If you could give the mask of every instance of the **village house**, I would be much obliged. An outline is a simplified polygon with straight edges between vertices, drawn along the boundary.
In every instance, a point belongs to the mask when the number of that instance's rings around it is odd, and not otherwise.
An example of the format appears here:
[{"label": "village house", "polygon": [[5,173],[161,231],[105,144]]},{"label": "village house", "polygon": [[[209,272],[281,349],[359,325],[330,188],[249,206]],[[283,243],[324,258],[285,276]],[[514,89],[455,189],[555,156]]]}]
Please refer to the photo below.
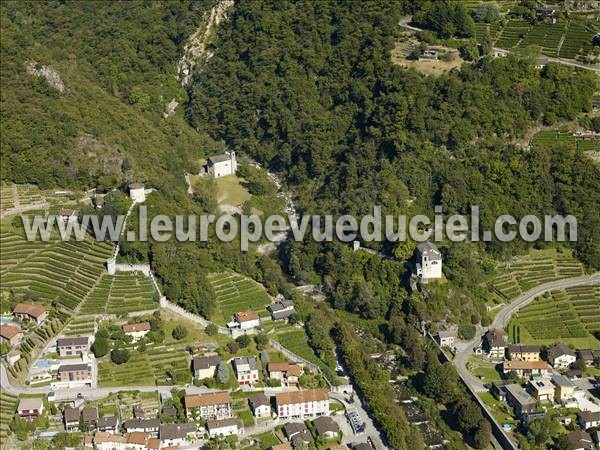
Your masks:
[{"label": "village house", "polygon": [[586,432],[581,430],[577,430],[572,432],[568,434],[567,440],[571,445],[573,449],[578,450],[594,450],[594,443],[590,434]]},{"label": "village house", "polygon": [[282,444],[278,444],[273,446],[268,449],[270,450],[293,450],[292,446],[288,443],[284,443]]},{"label": "village house", "polygon": [[66,407],[63,412],[63,419],[65,430],[68,432],[77,431],[79,427],[80,416],[80,412],[79,408],[74,408]]},{"label": "village house", "polygon": [[512,373],[516,373],[520,377],[529,377],[533,375],[547,375],[551,373],[551,368],[546,362],[542,361],[523,361],[518,360],[514,361],[503,361],[503,373],[507,374]]},{"label": "village house", "polygon": [[161,424],[159,430],[159,436],[162,446],[167,446],[186,445],[188,437],[195,434],[197,431],[197,425],[191,421],[190,423],[176,424]]},{"label": "village house", "polygon": [[586,430],[600,426],[600,411],[590,412],[592,411],[582,411],[577,414],[579,425]]},{"label": "village house", "polygon": [[127,449],[127,441],[126,437],[118,434],[112,434],[104,432],[96,432],[93,439],[93,443],[96,449],[101,450],[123,450]]},{"label": "village house", "polygon": [[491,360],[503,360],[505,355],[506,343],[505,334],[503,330],[494,328],[488,330],[485,334],[483,338],[483,348],[486,352]]},{"label": "village house", "polygon": [[89,350],[89,337],[69,337],[67,338],[63,338],[57,339],[56,345],[59,356],[67,356],[80,355],[85,352]]},{"label": "village house", "polygon": [[149,433],[154,436],[158,436],[159,429],[160,425],[160,419],[156,418],[150,418],[146,419],[138,418],[134,418],[123,422],[123,427],[125,431],[129,433],[138,432]]},{"label": "village house", "polygon": [[152,450],[160,448],[160,441],[153,435],[149,433],[141,432],[131,432],[125,434],[127,445],[127,449],[142,450]]},{"label": "village house", "polygon": [[67,223],[72,223],[77,222],[79,216],[79,212],[71,209],[63,208],[59,211],[59,218],[62,222]]},{"label": "village house", "polygon": [[318,437],[325,439],[331,439],[336,438],[340,435],[340,430],[338,425],[331,417],[327,416],[322,416],[312,420],[312,423],[314,427]]},{"label": "village house", "polygon": [[247,311],[243,312],[239,312],[234,315],[231,322],[228,325],[228,327],[233,328],[239,328],[242,330],[251,329],[256,327],[260,325],[260,321],[259,316],[256,312],[252,311]]},{"label": "village house", "polygon": [[122,329],[125,334],[132,337],[134,342],[136,342],[145,336],[151,329],[150,322],[139,322],[141,323],[126,324],[122,326]]},{"label": "village house", "polygon": [[291,300],[287,300],[283,299],[268,306],[267,308],[270,313],[273,320],[286,320],[295,313],[294,304]]},{"label": "village house", "polygon": [[20,327],[11,325],[0,325],[0,342],[4,342],[8,343],[12,347],[16,346],[20,344],[23,338],[24,334]]},{"label": "village house", "polygon": [[231,404],[229,393],[224,391],[206,394],[187,395],[184,400],[184,404],[187,417],[193,418],[195,414],[202,419],[217,419],[217,420],[229,418],[232,416]]},{"label": "village house", "polygon": [[199,357],[193,358],[192,363],[192,369],[195,379],[201,379],[212,378],[215,376],[216,370],[219,364],[222,360],[220,356],[216,355],[209,356]]},{"label": "village house", "polygon": [[220,155],[209,157],[205,169],[206,173],[211,177],[216,179],[217,178],[230,175],[235,175],[237,170],[237,163],[235,151],[231,151]]},{"label": "village house", "polygon": [[278,417],[282,419],[301,419],[320,416],[329,414],[329,393],[324,389],[308,389],[310,390],[279,393],[275,394],[276,409]]},{"label": "village house", "polygon": [[536,400],[532,397],[518,384],[510,384],[505,386],[507,403],[513,408],[516,414],[520,417],[526,414],[534,412],[536,408]]},{"label": "village house", "polygon": [[44,409],[43,399],[40,396],[35,398],[24,398],[20,400],[17,408],[17,412],[20,417],[27,420],[31,420],[39,416],[43,413]]},{"label": "village house", "polygon": [[240,385],[252,385],[259,381],[258,367],[256,358],[252,356],[243,356],[245,357],[234,358],[232,362],[233,367],[236,374],[237,380]]},{"label": "village house", "polygon": [[574,391],[576,387],[568,378],[562,375],[558,374],[552,374],[551,381],[555,387],[555,401],[560,403],[572,397]]},{"label": "village house", "polygon": [[441,253],[435,245],[429,242],[422,242],[417,245],[415,250],[416,264],[416,274],[424,283],[431,279],[438,279],[442,277],[442,258]]},{"label": "village house", "polygon": [[253,414],[256,418],[269,417],[271,416],[271,406],[269,398],[262,394],[248,398],[248,402],[251,410]]},{"label": "village house", "polygon": [[118,416],[106,416],[98,419],[96,423],[96,430],[104,432],[115,433],[118,428]]},{"label": "village house", "polygon": [[547,354],[548,362],[556,369],[567,368],[576,361],[576,354],[571,348],[564,344],[558,344],[548,349]]},{"label": "village house", "polygon": [[531,361],[540,361],[540,346],[536,345],[514,344],[508,346],[508,356],[510,360]]},{"label": "village house", "polygon": [[283,428],[284,434],[290,443],[294,443],[295,447],[302,448],[315,442],[310,432],[307,427],[304,423],[286,423]]},{"label": "village house", "polygon": [[584,349],[578,349],[576,353],[579,358],[583,360],[588,367],[594,366],[595,363],[598,362],[600,363],[600,350]]},{"label": "village house", "polygon": [[58,386],[65,387],[86,386],[91,386],[92,380],[91,366],[87,363],[70,364],[61,364],[57,372],[57,380],[54,384]]},{"label": "village house", "polygon": [[441,330],[437,332],[436,339],[441,347],[447,347],[451,348],[455,345],[456,335],[457,330],[453,327],[446,330]]},{"label": "village house", "polygon": [[140,183],[134,183],[129,185],[129,193],[131,200],[135,203],[143,203],[145,200],[145,189],[144,184]]},{"label": "village house", "polygon": [[37,304],[30,304],[20,303],[15,306],[15,308],[13,312],[14,316],[24,321],[33,322],[39,325],[43,323],[46,318],[47,318],[49,313],[47,308],[41,305]]},{"label": "village house", "polygon": [[554,386],[549,380],[543,379],[537,380],[532,380],[528,382],[527,389],[529,392],[537,401],[542,402],[552,402],[554,398],[555,390]]},{"label": "village house", "polygon": [[281,381],[283,387],[293,387],[297,386],[299,382],[299,378],[302,374],[302,367],[298,364],[292,364],[285,362],[276,362],[267,364],[267,371],[270,379]]},{"label": "village house", "polygon": [[87,426],[91,428],[95,428],[98,418],[99,418],[98,409],[94,407],[88,407],[83,409],[81,415],[83,423],[87,425]]},{"label": "village house", "polygon": [[243,429],[241,423],[237,419],[233,418],[226,418],[228,419],[215,420],[211,420],[206,423],[206,427],[210,438],[221,436],[226,437],[226,436],[243,434]]}]

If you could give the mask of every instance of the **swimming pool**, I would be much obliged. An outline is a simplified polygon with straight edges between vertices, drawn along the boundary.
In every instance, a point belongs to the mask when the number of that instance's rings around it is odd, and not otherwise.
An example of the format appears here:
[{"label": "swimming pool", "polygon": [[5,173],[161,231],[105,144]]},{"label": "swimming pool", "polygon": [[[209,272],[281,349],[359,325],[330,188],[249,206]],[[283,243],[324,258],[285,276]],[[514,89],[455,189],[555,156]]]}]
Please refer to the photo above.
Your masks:
[{"label": "swimming pool", "polygon": [[49,360],[38,360],[34,365],[34,367],[39,368],[45,368],[50,367],[51,363],[51,361]]},{"label": "swimming pool", "polygon": [[0,316],[0,324],[3,325],[9,325],[13,323],[12,318],[10,317],[4,316]]}]

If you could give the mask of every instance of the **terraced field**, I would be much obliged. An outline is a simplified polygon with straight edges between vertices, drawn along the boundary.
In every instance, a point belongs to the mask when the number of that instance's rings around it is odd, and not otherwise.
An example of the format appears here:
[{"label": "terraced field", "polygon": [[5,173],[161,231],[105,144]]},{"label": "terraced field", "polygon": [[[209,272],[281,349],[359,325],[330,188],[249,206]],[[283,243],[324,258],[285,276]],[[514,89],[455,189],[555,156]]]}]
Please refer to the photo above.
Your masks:
[{"label": "terraced field", "polygon": [[544,130],[536,134],[533,138],[531,144],[533,146],[540,146],[544,148],[551,148],[556,145],[567,145],[573,148],[579,147],[578,148],[583,151],[589,151],[598,150],[600,147],[600,140],[585,139],[580,137],[575,136],[566,130]]},{"label": "terraced field", "polygon": [[100,279],[106,258],[112,253],[112,246],[91,240],[65,242],[54,240],[46,243],[26,241],[24,237],[14,232],[6,231],[0,235],[1,253],[0,258],[2,269],[0,273],[0,281],[4,289],[11,289],[17,293],[27,294],[38,300],[50,303],[55,302],[68,311],[73,311],[89,293]]},{"label": "terraced field", "polygon": [[215,292],[220,313],[221,318],[215,318],[221,325],[230,320],[231,316],[236,312],[250,310],[255,311],[262,316],[268,316],[268,312],[265,308],[271,301],[271,299],[263,287],[251,279],[232,272],[213,274],[208,278]]},{"label": "terraced field", "polygon": [[148,385],[165,385],[172,384],[173,377],[178,384],[191,383],[191,374],[188,355],[184,348],[164,346],[148,349],[144,354],[131,349],[131,358],[127,363],[119,365],[107,361],[99,364],[99,382],[102,387]]},{"label": "terraced field", "polygon": [[68,336],[79,336],[90,335],[94,334],[95,330],[95,317],[82,317],[78,316],[78,317],[71,319],[67,324],[61,333]]},{"label": "terraced field", "polygon": [[490,283],[499,295],[505,300],[509,300],[532,288],[533,287],[557,279],[574,277],[583,274],[583,266],[569,254],[561,254],[553,250],[535,252],[526,256],[517,258],[512,261],[503,268],[503,273],[495,277]]},{"label": "terraced field", "polygon": [[592,47],[592,40],[595,34],[592,30],[587,29],[584,25],[575,22],[571,22],[568,26],[563,43],[558,54],[561,58],[576,59],[578,55],[589,53]]},{"label": "terraced field", "polygon": [[151,310],[156,308],[157,304],[154,299],[155,295],[151,282],[144,274],[132,272],[120,272],[113,276],[107,274],[103,274],[100,280],[90,293],[82,305],[80,310],[81,314],[101,314],[105,313],[118,315],[135,311]]},{"label": "terraced field", "polygon": [[591,336],[592,332],[600,330],[600,286],[580,286],[561,290],[554,291],[535,300],[519,312],[511,322],[509,326],[509,333],[518,334],[518,338],[523,342],[550,343],[560,340],[578,345],[600,348],[600,342]]},{"label": "terraced field", "polygon": [[0,391],[0,448],[9,448],[5,446],[7,437],[10,432],[9,429],[9,425],[18,405],[18,398],[4,391]]},{"label": "terraced field", "polygon": [[521,41],[528,33],[530,26],[528,22],[520,19],[511,19],[503,29],[498,39],[495,43],[495,46],[500,48],[511,49],[521,42]]},{"label": "terraced field", "polygon": [[558,21],[554,24],[550,22],[542,22],[532,26],[519,46],[524,47],[531,45],[536,45],[541,47],[543,54],[552,57],[556,57],[558,54],[558,49],[563,35],[567,26],[567,22],[562,21]]},{"label": "terraced field", "polygon": [[321,367],[326,366],[316,355],[311,347],[309,346],[306,334],[303,330],[295,330],[283,333],[276,334],[273,338],[287,349],[300,357]]}]

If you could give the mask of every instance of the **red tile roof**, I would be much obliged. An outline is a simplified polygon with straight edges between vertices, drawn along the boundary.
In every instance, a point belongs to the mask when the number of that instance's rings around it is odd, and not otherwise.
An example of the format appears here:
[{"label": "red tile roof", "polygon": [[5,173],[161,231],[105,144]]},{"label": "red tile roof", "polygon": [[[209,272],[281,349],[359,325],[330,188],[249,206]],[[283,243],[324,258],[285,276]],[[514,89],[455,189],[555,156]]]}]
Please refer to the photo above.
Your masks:
[{"label": "red tile roof", "polygon": [[151,327],[149,322],[140,322],[142,323],[127,324],[122,326],[122,328],[125,333],[129,333],[143,331],[148,331],[152,328]]}]

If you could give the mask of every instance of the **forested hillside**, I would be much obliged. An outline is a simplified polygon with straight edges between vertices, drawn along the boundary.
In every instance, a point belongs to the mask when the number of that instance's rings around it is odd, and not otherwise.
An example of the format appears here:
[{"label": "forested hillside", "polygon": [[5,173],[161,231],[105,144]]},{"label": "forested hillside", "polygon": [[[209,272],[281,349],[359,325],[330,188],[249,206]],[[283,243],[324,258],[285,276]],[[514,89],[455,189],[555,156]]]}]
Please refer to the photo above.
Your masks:
[{"label": "forested hillside", "polygon": [[[391,65],[389,52],[404,5],[376,0],[356,9],[351,3],[271,2],[240,1],[218,38],[216,54],[198,78],[191,100],[190,115],[193,125],[239,148],[284,174],[305,211],[364,213],[374,204],[382,204],[388,213],[432,213],[434,201],[443,203],[446,212],[468,212],[469,203],[482,207],[483,223],[488,229],[499,214],[541,214],[554,211],[577,214],[581,240],[575,247],[580,258],[590,265],[600,267],[598,196],[599,171],[582,153],[554,146],[531,152],[513,144],[533,126],[574,119],[579,113],[591,110],[591,92],[599,88],[596,74],[550,63],[541,73],[526,61],[513,58],[484,59],[438,78],[431,78]],[[323,276],[323,246],[303,246],[293,259],[292,273],[301,278],[315,271]],[[523,241],[501,246],[491,242],[484,249],[501,258],[524,250]]]},{"label": "forested hillside", "polygon": [[[186,95],[177,78],[176,66],[185,38],[202,23],[204,12],[210,3],[188,1],[136,3],[124,2],[4,2],[1,10],[2,30],[1,43],[2,65],[1,131],[2,135],[2,179],[19,183],[30,182],[45,187],[116,187],[133,180],[148,181],[157,187],[174,180],[167,175],[180,175],[207,146],[208,140],[194,131],[185,123],[181,106],[169,119],[162,116],[166,106],[173,98],[180,103],[186,102]],[[50,73],[50,83],[40,72]]]}]

